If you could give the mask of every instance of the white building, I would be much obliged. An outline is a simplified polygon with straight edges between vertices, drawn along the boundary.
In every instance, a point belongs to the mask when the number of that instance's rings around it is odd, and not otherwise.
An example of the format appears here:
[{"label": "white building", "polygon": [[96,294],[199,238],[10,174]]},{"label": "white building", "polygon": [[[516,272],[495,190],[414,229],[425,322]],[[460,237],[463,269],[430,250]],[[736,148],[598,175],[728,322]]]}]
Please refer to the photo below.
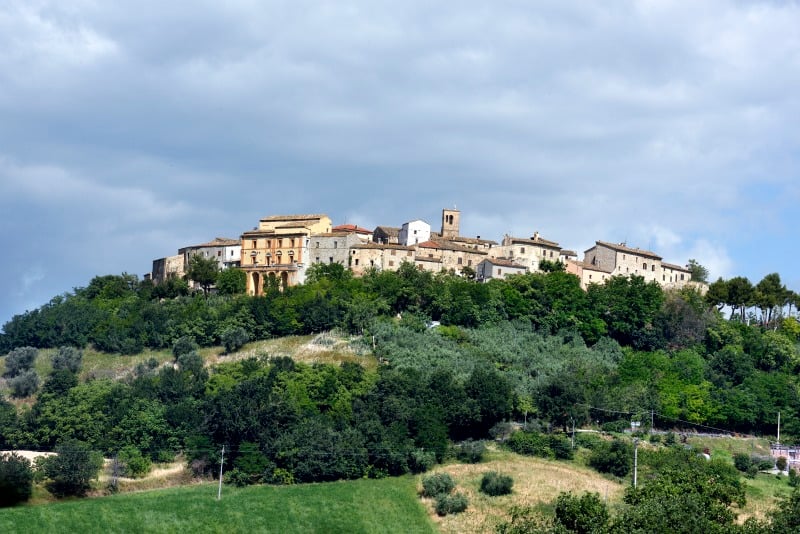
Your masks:
[{"label": "white building", "polygon": [[413,246],[430,240],[431,234],[431,228],[429,224],[422,220],[418,219],[403,224],[400,230],[398,237],[399,244],[405,246]]}]

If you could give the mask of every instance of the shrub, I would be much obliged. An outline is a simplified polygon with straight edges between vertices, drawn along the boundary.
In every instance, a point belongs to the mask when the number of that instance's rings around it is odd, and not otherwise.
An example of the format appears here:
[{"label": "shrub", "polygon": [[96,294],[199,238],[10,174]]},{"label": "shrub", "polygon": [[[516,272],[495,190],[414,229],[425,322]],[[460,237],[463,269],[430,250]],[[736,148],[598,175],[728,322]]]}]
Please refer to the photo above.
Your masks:
[{"label": "shrub", "polygon": [[11,379],[8,382],[12,392],[12,396],[19,398],[29,397],[37,391],[39,384],[39,378],[35,371],[31,369],[22,372]]},{"label": "shrub", "polygon": [[765,471],[773,469],[775,466],[775,459],[771,457],[767,457],[765,458],[759,458],[755,459],[754,463],[756,464],[759,471]]},{"label": "shrub", "polygon": [[575,438],[575,442],[576,446],[583,447],[591,450],[602,444],[603,442],[602,438],[596,433],[576,433]]},{"label": "shrub", "polygon": [[239,326],[226,329],[221,333],[220,338],[226,353],[231,353],[237,351],[249,341],[249,336],[246,330],[240,326]]},{"label": "shrub", "polygon": [[545,435],[533,432],[518,431],[513,434],[506,443],[507,447],[514,452],[521,454],[547,458],[553,456],[553,453],[549,446],[548,439]]},{"label": "shrub", "polygon": [[125,477],[136,478],[140,478],[146,476],[149,472],[151,468],[151,463],[150,459],[142,455],[141,451],[133,446],[126,446],[119,452],[118,459],[122,463],[124,470]]},{"label": "shrub", "polygon": [[574,496],[570,493],[561,493],[556,500],[555,511],[556,520],[570,532],[602,532],[609,519],[608,509],[601,499],[598,493],[585,493],[580,497]]},{"label": "shrub", "polygon": [[251,477],[246,473],[242,471],[237,468],[234,468],[224,474],[224,483],[234,485],[238,487],[243,487],[249,485],[251,482]]},{"label": "shrub", "polygon": [[574,456],[571,440],[563,435],[552,434],[548,438],[549,446],[553,453],[556,459],[565,460],[571,460]]},{"label": "shrub", "polygon": [[66,370],[74,373],[78,373],[81,367],[83,354],[80,350],[70,346],[61,346],[53,357],[52,365],[54,370]]},{"label": "shrub", "polygon": [[441,494],[449,494],[455,486],[455,484],[451,476],[446,473],[436,473],[431,475],[424,477],[422,483],[423,489],[422,494],[426,497],[435,497]]},{"label": "shrub", "polygon": [[778,457],[775,463],[776,466],[779,471],[785,471],[787,467],[788,463],[787,459],[788,458],[782,456]]},{"label": "shrub", "polygon": [[468,463],[479,463],[482,459],[486,449],[486,444],[482,441],[466,440],[458,445],[456,448],[456,456],[460,461]]},{"label": "shrub", "polygon": [[615,432],[620,433],[626,431],[630,426],[630,422],[626,420],[618,420],[606,422],[602,424],[601,429],[605,432]]},{"label": "shrub", "polygon": [[7,354],[5,364],[5,371],[4,376],[11,378],[15,377],[32,368],[38,353],[37,348],[26,346],[28,347],[20,347],[13,350]]},{"label": "shrub", "polygon": [[484,474],[481,480],[480,491],[490,496],[498,496],[510,494],[512,491],[513,481],[512,477],[491,471]]},{"label": "shrub", "polygon": [[0,455],[0,507],[12,506],[26,501],[31,497],[33,485],[34,474],[29,460],[14,453],[8,454]]},{"label": "shrub", "polygon": [[451,495],[447,494],[440,494],[436,499],[435,509],[437,514],[441,516],[463,512],[468,507],[468,500],[466,496],[460,493],[456,493]]},{"label": "shrub", "polygon": [[588,459],[588,464],[600,472],[605,473],[609,473],[618,477],[623,477],[627,475],[630,470],[633,456],[632,446],[624,441],[615,439],[611,442],[606,442],[594,449]]},{"label": "shrub", "polygon": [[733,458],[736,469],[742,472],[747,472],[752,465],[752,461],[751,457],[747,454],[743,453],[736,453]]},{"label": "shrub", "polygon": [[102,456],[98,453],[91,450],[87,444],[76,440],[71,440],[59,445],[55,449],[56,455],[47,458],[43,465],[46,476],[51,480],[48,488],[55,496],[67,496],[71,495],[82,496],[91,488],[90,481],[95,478],[102,465]]},{"label": "shrub", "polygon": [[434,451],[426,451],[422,449],[415,449],[409,453],[409,468],[411,472],[416,474],[428,471],[431,468],[436,464],[436,457]]},{"label": "shrub", "polygon": [[754,464],[751,464],[746,471],[746,476],[751,479],[755,477],[758,473],[758,466]]},{"label": "shrub", "polygon": [[670,446],[676,444],[676,437],[675,433],[670,431],[665,435],[664,440],[664,444],[668,446]]},{"label": "shrub", "polygon": [[662,439],[661,440],[661,435],[657,434],[651,434],[650,433],[649,438],[650,443],[657,444],[661,443]]},{"label": "shrub", "polygon": [[800,486],[800,478],[797,473],[795,469],[790,467],[788,473],[788,482],[791,487],[796,487]]},{"label": "shrub", "polygon": [[182,355],[190,353],[198,349],[198,345],[197,345],[192,337],[188,336],[181,336],[173,343],[172,352],[176,360]]}]

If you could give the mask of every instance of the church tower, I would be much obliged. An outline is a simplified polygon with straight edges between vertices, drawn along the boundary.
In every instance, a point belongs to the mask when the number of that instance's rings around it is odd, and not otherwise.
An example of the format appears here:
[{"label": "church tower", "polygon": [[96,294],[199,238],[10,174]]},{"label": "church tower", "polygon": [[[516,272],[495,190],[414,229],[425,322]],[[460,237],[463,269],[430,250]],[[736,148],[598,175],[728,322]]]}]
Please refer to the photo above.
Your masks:
[{"label": "church tower", "polygon": [[441,235],[443,239],[450,239],[459,236],[460,212],[456,208],[452,209],[442,209],[442,218]]}]

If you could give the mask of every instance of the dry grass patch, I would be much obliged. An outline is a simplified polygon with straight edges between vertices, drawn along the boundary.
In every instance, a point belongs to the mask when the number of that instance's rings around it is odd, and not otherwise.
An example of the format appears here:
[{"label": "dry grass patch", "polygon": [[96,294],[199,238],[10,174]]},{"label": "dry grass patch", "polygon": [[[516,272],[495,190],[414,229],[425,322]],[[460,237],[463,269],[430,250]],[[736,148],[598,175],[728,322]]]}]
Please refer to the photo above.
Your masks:
[{"label": "dry grass patch", "polygon": [[[479,464],[453,464],[440,467],[431,472],[446,472],[452,476],[456,483],[455,491],[464,493],[469,498],[469,507],[461,514],[438,517],[434,511],[435,499],[423,499],[431,517],[441,532],[447,534],[458,534],[492,532],[496,530],[497,525],[510,519],[509,510],[514,506],[549,506],[560,492],[597,492],[611,503],[621,501],[624,486],[589,469],[570,463],[552,461],[509,453],[505,454],[494,454],[495,458]],[[514,480],[513,493],[507,496],[489,497],[479,491],[481,476],[488,471],[494,471],[511,476]]]}]

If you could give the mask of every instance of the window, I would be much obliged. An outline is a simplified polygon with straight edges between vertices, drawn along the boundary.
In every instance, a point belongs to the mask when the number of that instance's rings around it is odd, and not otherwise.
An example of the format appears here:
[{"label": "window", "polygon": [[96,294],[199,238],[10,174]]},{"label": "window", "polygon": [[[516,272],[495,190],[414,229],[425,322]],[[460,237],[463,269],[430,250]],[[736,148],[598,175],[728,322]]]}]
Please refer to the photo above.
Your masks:
[{"label": "window", "polygon": [[318,263],[320,262],[320,257],[318,256],[315,258],[315,262]]},{"label": "window", "polygon": [[283,246],[283,239],[278,239],[278,248],[282,248]]},{"label": "window", "polygon": [[257,248],[257,240],[252,240],[252,248]]},{"label": "window", "polygon": [[470,266],[472,265],[472,260],[468,260],[467,265]]},{"label": "window", "polygon": [[684,279],[684,274],[681,274],[680,276],[680,280],[683,281]]},{"label": "window", "polygon": [[647,271],[645,270],[647,270],[647,265],[648,264],[644,263],[642,265],[643,270]]},{"label": "window", "polygon": [[393,248],[390,252],[391,257],[396,255],[396,252]]},{"label": "window", "polygon": [[217,255],[219,258],[222,254],[222,251],[217,251]]},{"label": "window", "polygon": [[666,275],[662,274],[662,281],[666,281]]},{"label": "window", "polygon": [[390,267],[394,266],[394,261],[389,260],[391,261],[389,261],[389,265]]},{"label": "window", "polygon": [[462,265],[463,261],[464,260],[460,257],[457,258],[457,263],[458,265]]},{"label": "window", "polygon": [[358,266],[359,264],[359,259],[355,259],[355,265]]},{"label": "window", "polygon": [[292,247],[292,249],[295,245],[295,240],[296,239],[292,238],[290,240],[290,247]]},{"label": "window", "polygon": [[374,260],[370,260],[370,265],[371,267],[374,266]]},{"label": "window", "polygon": [[654,263],[651,267],[651,271],[654,272],[655,270],[655,265]]},{"label": "window", "polygon": [[338,242],[334,241],[333,244],[333,248],[336,249],[337,249]]},{"label": "window", "polygon": [[234,252],[232,249],[230,252],[230,256],[232,257],[234,256]]},{"label": "window", "polygon": [[408,257],[411,257],[412,256],[412,252],[410,251],[408,251],[407,254]]},{"label": "window", "polygon": [[318,240],[316,243],[315,241],[315,248],[319,248],[320,246],[320,244]]},{"label": "window", "polygon": [[554,251],[550,251],[550,257],[553,258],[554,256]]},{"label": "window", "polygon": [[331,263],[332,265],[333,261],[333,257],[329,257],[329,263]]},{"label": "window", "polygon": [[524,254],[525,252],[525,247],[520,247],[520,254]]},{"label": "window", "polygon": [[502,272],[502,271],[499,267],[497,270],[497,275],[500,276]]}]

